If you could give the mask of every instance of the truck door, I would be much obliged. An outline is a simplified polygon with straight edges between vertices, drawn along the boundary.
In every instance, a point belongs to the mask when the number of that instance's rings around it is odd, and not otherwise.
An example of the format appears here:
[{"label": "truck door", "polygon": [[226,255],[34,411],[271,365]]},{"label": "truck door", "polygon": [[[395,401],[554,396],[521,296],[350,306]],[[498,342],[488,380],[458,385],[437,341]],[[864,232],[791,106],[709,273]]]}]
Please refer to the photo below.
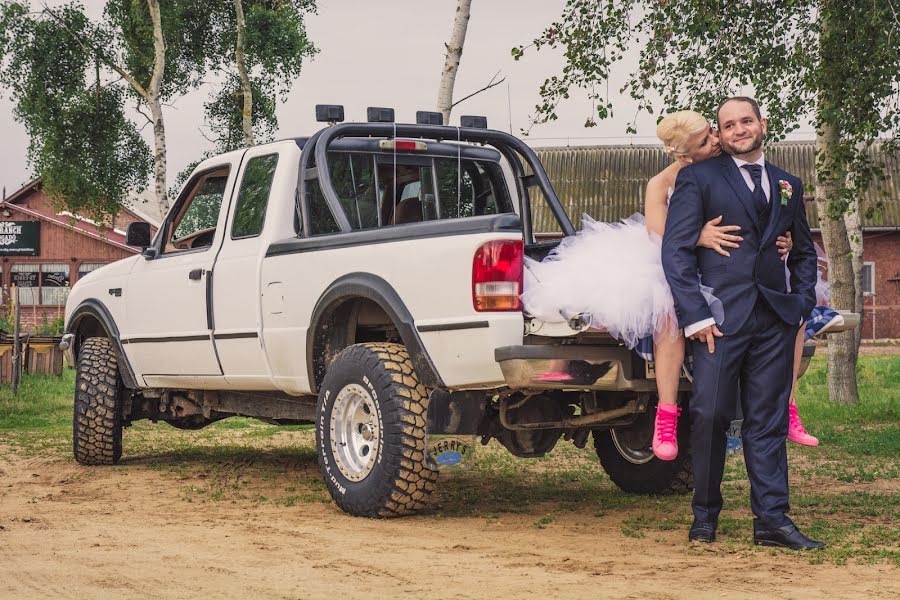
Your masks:
[{"label": "truck door", "polygon": [[150,386],[178,385],[178,378],[191,377],[195,387],[203,387],[197,377],[210,376],[213,383],[222,376],[212,337],[212,317],[210,309],[211,277],[216,251],[221,245],[230,192],[233,187],[237,165],[225,162],[197,173],[184,189],[160,229],[155,245],[157,256],[137,263],[131,273],[126,291],[126,324],[122,334],[124,347],[131,362]]},{"label": "truck door", "polygon": [[[292,200],[296,182],[295,176],[288,178],[285,169],[279,169],[279,152],[271,145],[249,149],[245,154],[237,180],[235,193],[222,247],[216,260],[212,292],[214,335],[216,349],[225,377],[225,387],[245,390],[273,388],[261,338],[261,326],[260,299],[267,290],[261,290],[259,268],[269,242],[264,232],[269,232],[270,225],[280,216],[268,210],[270,196],[280,193]],[[275,181],[277,169],[279,180]]]}]

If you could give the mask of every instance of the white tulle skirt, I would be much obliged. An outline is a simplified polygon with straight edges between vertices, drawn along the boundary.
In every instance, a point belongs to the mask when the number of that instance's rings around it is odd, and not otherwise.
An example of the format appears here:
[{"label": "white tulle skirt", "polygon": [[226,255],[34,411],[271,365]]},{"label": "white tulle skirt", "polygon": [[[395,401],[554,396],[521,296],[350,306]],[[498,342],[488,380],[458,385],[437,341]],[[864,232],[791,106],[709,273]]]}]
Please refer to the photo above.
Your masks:
[{"label": "white tulle skirt", "polygon": [[[824,250],[819,244],[814,243],[814,248],[817,254],[817,279],[815,287],[816,299],[817,306],[829,306],[831,298],[830,293],[830,285],[827,279],[822,276],[824,272],[827,276],[829,262]],[[790,272],[787,265],[787,261],[785,261],[785,273],[787,288],[789,292],[791,289],[790,276]]]},{"label": "white tulle skirt", "polygon": [[[677,331],[668,323],[676,323],[673,298],[662,268],[660,238],[648,232],[643,215],[637,213],[619,223],[598,222],[584,214],[582,218],[582,229],[574,236],[567,237],[541,262],[526,258],[523,295],[521,296],[526,313],[548,322],[563,321],[582,313],[590,313],[593,327],[601,327],[633,349],[640,338]],[[712,290],[701,286],[718,324],[725,320],[721,302],[712,295]]]}]

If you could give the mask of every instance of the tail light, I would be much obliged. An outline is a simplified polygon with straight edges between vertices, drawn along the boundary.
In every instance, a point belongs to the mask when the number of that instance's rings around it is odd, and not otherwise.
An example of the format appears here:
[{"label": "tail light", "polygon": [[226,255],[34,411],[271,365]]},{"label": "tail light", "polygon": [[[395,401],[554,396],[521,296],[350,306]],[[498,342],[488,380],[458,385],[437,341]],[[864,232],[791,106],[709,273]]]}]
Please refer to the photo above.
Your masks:
[{"label": "tail light", "polygon": [[514,311],[521,310],[520,295],[522,291],[524,245],[522,240],[496,240],[485,243],[478,248],[473,258],[472,279],[473,304],[476,311]]},{"label": "tail light", "polygon": [[427,145],[425,142],[410,140],[381,140],[378,144],[380,150],[411,151],[427,151]]}]

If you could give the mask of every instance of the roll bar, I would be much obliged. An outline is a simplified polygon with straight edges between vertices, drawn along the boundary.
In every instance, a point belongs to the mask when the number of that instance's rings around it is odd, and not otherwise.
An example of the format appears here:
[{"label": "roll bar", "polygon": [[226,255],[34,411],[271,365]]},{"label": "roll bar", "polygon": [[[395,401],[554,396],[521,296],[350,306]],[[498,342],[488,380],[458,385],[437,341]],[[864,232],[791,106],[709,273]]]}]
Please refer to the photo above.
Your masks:
[{"label": "roll bar", "polygon": [[[302,151],[299,173],[297,209],[303,224],[303,232],[310,232],[308,212],[301,210],[301,204],[307,196],[310,181],[319,179],[323,195],[342,233],[352,229],[331,183],[331,174],[327,159],[328,148],[333,141],[347,137],[417,138],[486,144],[495,147],[509,163],[514,173],[521,202],[520,208],[522,221],[527,235],[531,236],[531,203],[528,189],[536,186],[541,190],[564,235],[575,235],[575,230],[548,178],[542,164],[534,151],[521,140],[509,134],[498,130],[466,128],[448,126],[387,123],[343,123],[320,130],[305,143]],[[532,171],[532,175],[526,175],[519,156],[523,157]],[[314,157],[316,168],[311,167]]]}]

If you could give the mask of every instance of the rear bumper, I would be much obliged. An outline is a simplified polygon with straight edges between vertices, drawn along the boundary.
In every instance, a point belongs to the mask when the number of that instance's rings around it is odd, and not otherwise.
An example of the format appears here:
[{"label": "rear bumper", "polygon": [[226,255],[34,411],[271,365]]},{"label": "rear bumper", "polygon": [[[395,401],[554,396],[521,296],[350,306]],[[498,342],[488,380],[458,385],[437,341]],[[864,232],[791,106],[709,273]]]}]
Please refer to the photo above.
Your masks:
[{"label": "rear bumper", "polygon": [[507,386],[512,389],[626,391],[651,392],[656,390],[656,380],[634,375],[636,358],[633,352],[622,346],[582,346],[530,345],[502,347],[495,350],[495,358],[500,366]]},{"label": "rear bumper", "polygon": [[[640,360],[633,352],[622,346],[583,346],[530,345],[502,347],[495,350],[495,358],[501,369],[507,386],[512,389],[547,390],[632,391],[641,392],[656,392],[656,379],[641,372]],[[805,373],[816,350],[814,343],[806,343],[803,348],[799,376]],[[679,390],[688,391],[692,388],[687,380],[682,379]]]}]

